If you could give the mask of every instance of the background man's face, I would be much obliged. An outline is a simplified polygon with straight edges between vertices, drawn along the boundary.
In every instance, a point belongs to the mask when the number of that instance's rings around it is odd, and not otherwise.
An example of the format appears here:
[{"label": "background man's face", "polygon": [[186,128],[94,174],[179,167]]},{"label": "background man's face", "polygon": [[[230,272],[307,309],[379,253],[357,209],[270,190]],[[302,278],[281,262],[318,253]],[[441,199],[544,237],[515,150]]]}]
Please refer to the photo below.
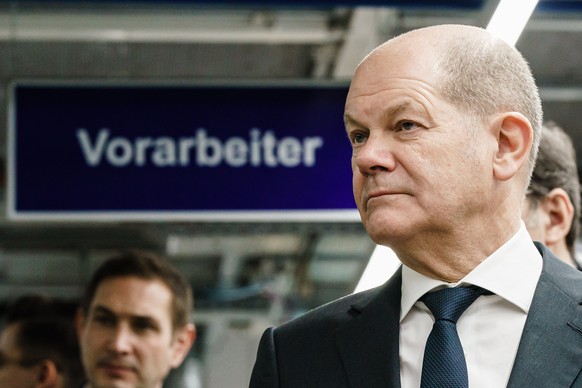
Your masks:
[{"label": "background man's face", "polygon": [[178,353],[172,325],[171,310],[172,293],[164,283],[158,280],[146,280],[135,277],[109,278],[99,285],[89,310],[81,320],[78,326],[84,365],[93,388],[108,387],[124,388],[135,387],[154,388],[161,387],[163,381],[170,369],[179,365],[182,359]]},{"label": "background man's face", "polygon": [[5,327],[0,335],[0,387],[9,388],[23,388],[34,387],[36,372],[36,366],[24,367],[19,364],[23,356],[16,344],[18,325],[13,323]]}]

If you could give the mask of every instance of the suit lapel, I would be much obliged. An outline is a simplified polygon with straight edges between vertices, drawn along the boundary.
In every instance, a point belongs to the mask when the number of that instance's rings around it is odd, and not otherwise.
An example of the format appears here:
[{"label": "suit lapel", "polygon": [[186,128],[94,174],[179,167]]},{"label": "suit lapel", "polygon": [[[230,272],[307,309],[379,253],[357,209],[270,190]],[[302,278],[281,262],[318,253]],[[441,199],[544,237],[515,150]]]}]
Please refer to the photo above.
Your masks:
[{"label": "suit lapel", "polygon": [[582,275],[578,272],[572,271],[554,257],[545,247],[537,246],[544,259],[542,274],[538,283],[526,322],[508,385],[510,387],[544,386],[569,387],[582,369]]},{"label": "suit lapel", "polygon": [[400,268],[388,282],[378,289],[371,292],[372,297],[361,303],[353,304],[348,314],[348,320],[339,326],[336,332],[337,344],[347,376],[351,388],[373,388],[400,387],[399,354],[399,322],[402,274]]}]

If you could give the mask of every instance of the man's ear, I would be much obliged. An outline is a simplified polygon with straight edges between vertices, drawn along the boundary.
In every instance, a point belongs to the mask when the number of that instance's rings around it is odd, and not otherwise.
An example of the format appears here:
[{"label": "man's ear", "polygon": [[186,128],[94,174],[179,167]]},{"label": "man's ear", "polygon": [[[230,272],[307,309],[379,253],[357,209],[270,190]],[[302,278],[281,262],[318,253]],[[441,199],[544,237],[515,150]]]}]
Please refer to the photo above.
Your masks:
[{"label": "man's ear", "polygon": [[59,374],[58,369],[55,363],[52,360],[46,359],[39,363],[39,364],[36,368],[35,387],[40,388],[52,388],[57,387],[57,385]]},{"label": "man's ear", "polygon": [[172,368],[176,368],[181,365],[181,364],[187,355],[194,342],[196,338],[196,329],[193,324],[189,324],[176,331],[173,346],[173,354],[170,366],[171,365]]},{"label": "man's ear", "polygon": [[496,133],[498,144],[497,152],[495,153],[493,163],[495,177],[502,181],[508,180],[516,175],[519,170],[527,163],[528,158],[533,141],[533,130],[529,121],[523,114],[516,112],[505,112],[497,117],[493,122],[494,126],[493,129]]},{"label": "man's ear", "polygon": [[574,215],[574,209],[571,201],[567,193],[561,188],[555,188],[547,194],[540,204],[548,216],[548,223],[545,225],[546,239],[548,245],[556,244],[564,239],[570,230]]}]

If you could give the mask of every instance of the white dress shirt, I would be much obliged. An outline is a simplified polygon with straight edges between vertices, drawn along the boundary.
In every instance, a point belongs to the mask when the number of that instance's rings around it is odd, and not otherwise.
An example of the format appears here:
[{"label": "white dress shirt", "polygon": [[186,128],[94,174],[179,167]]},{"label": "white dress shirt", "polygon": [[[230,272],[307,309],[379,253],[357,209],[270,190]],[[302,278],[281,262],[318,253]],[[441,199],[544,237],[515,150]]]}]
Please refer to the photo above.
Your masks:
[{"label": "white dress shirt", "polygon": [[536,286],[542,270],[542,259],[522,221],[519,231],[508,241],[466,276],[459,283],[451,284],[426,277],[405,266],[403,270],[400,328],[400,368],[402,388],[419,388],[424,350],[427,339],[434,322],[432,314],[424,304],[417,300],[425,293],[432,290],[459,285],[475,285],[491,291],[495,295],[479,297],[463,314],[457,322],[457,328],[464,351],[467,363],[469,386],[475,388],[505,387],[507,385],[524,326]]}]

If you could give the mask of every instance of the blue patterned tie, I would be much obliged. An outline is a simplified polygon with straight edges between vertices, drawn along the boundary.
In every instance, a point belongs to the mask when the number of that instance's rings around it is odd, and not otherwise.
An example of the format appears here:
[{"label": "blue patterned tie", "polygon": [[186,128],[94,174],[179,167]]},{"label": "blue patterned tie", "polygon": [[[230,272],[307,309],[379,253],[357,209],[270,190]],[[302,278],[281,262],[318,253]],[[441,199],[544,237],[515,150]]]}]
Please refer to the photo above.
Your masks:
[{"label": "blue patterned tie", "polygon": [[466,361],[457,331],[456,323],[465,310],[481,295],[490,292],[475,286],[467,287],[447,288],[434,292],[427,293],[421,299],[430,310],[435,318],[433,327],[427,341],[423,362],[421,388],[468,388],[468,378]]}]

